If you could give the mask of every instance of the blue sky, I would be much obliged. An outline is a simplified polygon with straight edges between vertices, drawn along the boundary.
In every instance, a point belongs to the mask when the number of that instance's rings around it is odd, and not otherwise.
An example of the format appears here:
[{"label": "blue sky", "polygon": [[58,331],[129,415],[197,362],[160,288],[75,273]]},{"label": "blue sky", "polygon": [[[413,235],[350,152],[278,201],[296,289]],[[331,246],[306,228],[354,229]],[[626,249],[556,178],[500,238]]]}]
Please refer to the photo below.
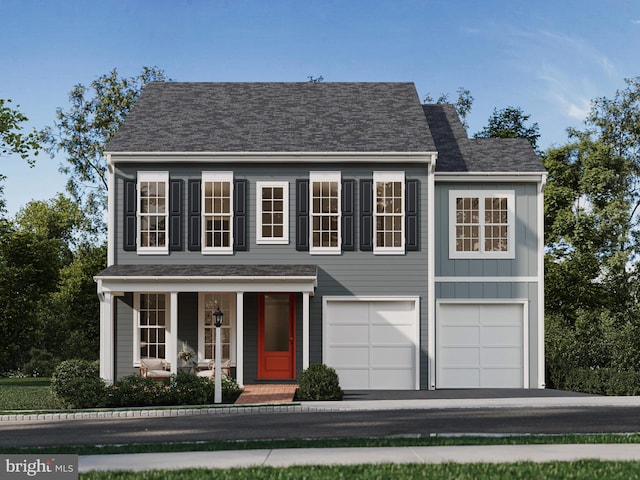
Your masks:
[{"label": "blue sky", "polygon": [[[624,78],[640,76],[640,3],[636,0],[366,0],[102,0],[98,2],[55,0],[0,0],[0,98],[11,98],[30,119],[29,126],[39,128],[54,124],[56,107],[68,108],[68,93],[75,84],[86,84],[114,68],[126,76],[138,74],[143,66],[158,66],[177,81],[306,81],[308,76],[323,76],[326,81],[414,81],[421,98],[448,93],[453,100],[459,86],[469,89],[475,99],[469,119],[470,135],[482,129],[494,108],[521,107],[540,127],[542,148],[564,143],[567,126],[580,127],[593,97],[611,96],[624,85]],[[4,190],[10,215],[32,199],[48,199],[64,189],[65,178],[57,170],[64,157],[51,158],[41,154],[34,169],[16,158],[0,158],[0,172],[8,176]]]}]

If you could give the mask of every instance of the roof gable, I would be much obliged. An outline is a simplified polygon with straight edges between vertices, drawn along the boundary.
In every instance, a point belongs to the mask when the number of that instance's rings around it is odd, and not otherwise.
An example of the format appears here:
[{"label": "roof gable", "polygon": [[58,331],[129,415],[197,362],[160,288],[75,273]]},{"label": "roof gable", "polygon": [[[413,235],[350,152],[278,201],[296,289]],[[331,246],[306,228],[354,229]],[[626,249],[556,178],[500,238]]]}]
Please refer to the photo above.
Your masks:
[{"label": "roof gable", "polygon": [[413,83],[333,83],[329,82],[271,83],[191,83],[170,82],[148,84],[120,129],[105,150],[109,152],[433,152],[435,147]]}]

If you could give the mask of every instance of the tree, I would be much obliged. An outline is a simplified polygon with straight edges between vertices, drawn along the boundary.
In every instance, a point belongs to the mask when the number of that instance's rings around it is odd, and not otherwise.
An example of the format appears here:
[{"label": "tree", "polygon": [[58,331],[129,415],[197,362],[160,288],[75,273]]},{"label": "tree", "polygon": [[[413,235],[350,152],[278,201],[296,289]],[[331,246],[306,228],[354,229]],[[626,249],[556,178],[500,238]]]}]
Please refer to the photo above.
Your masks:
[{"label": "tree", "polygon": [[[35,128],[32,132],[25,134],[21,132],[24,123],[28,121],[28,118],[18,110],[10,107],[11,100],[0,99],[0,156],[15,154],[28,161],[32,167],[34,163],[34,159],[30,155],[37,156],[40,148],[37,130],[36,132]],[[0,184],[0,213],[5,210],[5,202],[3,196],[3,188]],[[0,173],[0,181],[3,181],[6,177]]]},{"label": "tree", "polygon": [[5,220],[0,220],[0,364],[4,371],[19,369],[29,358],[31,349],[43,343],[41,318],[40,311],[50,309],[49,302],[42,301],[57,291],[62,270],[72,263],[74,255],[70,245],[83,218],[82,213],[75,203],[60,195],[49,202],[39,201],[29,202],[16,216],[16,220],[12,222]]},{"label": "tree", "polygon": [[88,88],[79,83],[69,93],[70,110],[57,109],[56,113],[57,121],[53,127],[47,127],[42,134],[48,151],[52,156],[61,151],[65,154],[66,164],[59,170],[68,177],[67,190],[75,201],[81,204],[92,220],[95,229],[104,233],[105,227],[103,216],[106,206],[108,179],[106,161],[103,154],[105,146],[121,125],[146,84],[152,82],[169,81],[164,72],[156,67],[144,67],[139,75],[132,77],[119,77],[116,69],[94,80]]},{"label": "tree", "polygon": [[[456,92],[457,92],[458,96],[454,104],[457,114],[466,130],[469,126],[467,121],[467,117],[471,110],[474,99],[469,90],[463,87],[459,87]],[[423,99],[423,103],[431,103],[444,104],[449,103],[449,94],[441,94],[439,98],[435,102],[432,96],[428,92]]]},{"label": "tree", "polygon": [[475,138],[489,138],[493,137],[504,138],[524,138],[528,140],[536,152],[540,154],[537,144],[538,138],[540,137],[538,124],[534,123],[528,127],[526,124],[530,117],[517,107],[507,107],[501,110],[495,109],[489,119],[487,125],[479,132],[474,135]]}]

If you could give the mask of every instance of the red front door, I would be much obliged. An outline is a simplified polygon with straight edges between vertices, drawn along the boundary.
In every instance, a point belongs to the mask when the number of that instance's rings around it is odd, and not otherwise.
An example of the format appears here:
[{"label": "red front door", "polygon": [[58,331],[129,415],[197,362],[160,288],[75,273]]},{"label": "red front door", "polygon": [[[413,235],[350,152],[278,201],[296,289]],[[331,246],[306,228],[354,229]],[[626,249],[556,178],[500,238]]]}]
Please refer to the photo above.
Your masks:
[{"label": "red front door", "polygon": [[295,294],[288,294],[260,294],[259,299],[258,342],[258,379],[278,379],[283,380],[295,378]]}]

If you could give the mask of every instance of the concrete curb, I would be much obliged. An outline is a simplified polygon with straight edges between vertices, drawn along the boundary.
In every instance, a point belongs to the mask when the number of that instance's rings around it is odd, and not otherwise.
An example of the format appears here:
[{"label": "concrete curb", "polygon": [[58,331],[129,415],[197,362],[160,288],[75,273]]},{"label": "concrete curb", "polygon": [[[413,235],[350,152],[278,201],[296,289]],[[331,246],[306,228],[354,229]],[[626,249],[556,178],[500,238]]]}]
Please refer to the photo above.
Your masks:
[{"label": "concrete curb", "polygon": [[640,396],[614,397],[585,396],[579,397],[498,398],[482,399],[416,399],[394,400],[358,400],[315,402],[305,402],[286,404],[256,404],[237,406],[226,406],[203,408],[152,408],[66,412],[32,413],[22,412],[0,415],[0,422],[53,421],[76,420],[92,420],[126,418],[169,417],[206,415],[320,412],[395,410],[426,410],[449,409],[498,408],[554,408],[577,407],[640,407]]},{"label": "concrete curb", "polygon": [[284,467],[295,465],[341,465],[395,463],[435,464],[448,462],[459,463],[509,463],[521,461],[543,462],[556,461],[572,461],[584,459],[596,459],[608,461],[640,461],[640,444],[591,444],[569,445],[552,444],[544,445],[451,446],[426,447],[370,447],[336,448],[271,449],[236,451],[124,454],[79,456],[79,472],[95,470],[119,470],[138,471],[156,469],[207,468],[214,469],[259,466]]}]

